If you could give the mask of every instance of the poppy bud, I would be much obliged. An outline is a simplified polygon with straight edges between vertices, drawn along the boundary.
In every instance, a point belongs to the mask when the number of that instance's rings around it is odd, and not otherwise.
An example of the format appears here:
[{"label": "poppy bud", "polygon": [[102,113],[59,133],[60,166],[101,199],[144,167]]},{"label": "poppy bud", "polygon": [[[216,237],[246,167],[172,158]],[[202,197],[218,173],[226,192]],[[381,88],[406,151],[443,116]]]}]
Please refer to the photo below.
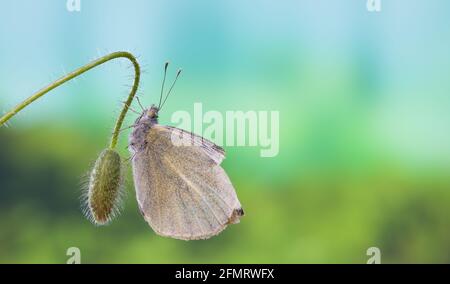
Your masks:
[{"label": "poppy bud", "polygon": [[120,207],[121,198],[123,194],[122,183],[122,171],[120,155],[114,150],[110,149],[104,149],[101,153],[96,161],[94,166],[90,174],[87,194],[86,197],[87,204],[86,209],[88,217],[94,223],[98,225],[104,225],[111,221],[119,211]]}]

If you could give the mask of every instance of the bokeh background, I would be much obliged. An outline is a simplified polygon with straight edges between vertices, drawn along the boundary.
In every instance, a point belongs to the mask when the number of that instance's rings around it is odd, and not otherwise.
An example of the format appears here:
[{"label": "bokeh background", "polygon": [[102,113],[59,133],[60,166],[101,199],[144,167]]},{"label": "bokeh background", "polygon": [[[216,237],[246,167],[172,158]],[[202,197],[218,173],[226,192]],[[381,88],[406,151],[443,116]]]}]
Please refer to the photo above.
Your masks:
[{"label": "bokeh background", "polygon": [[[0,127],[0,263],[66,263],[66,249],[73,246],[80,248],[82,263],[366,263],[366,249],[374,246],[380,249],[382,263],[450,263],[450,25],[450,2],[445,0],[422,1],[412,0],[382,1],[382,12],[367,12],[366,0],[252,1],[227,0],[159,1],[135,0],[131,1],[81,0],[81,12],[67,12],[65,0],[2,0],[0,6],[0,111],[6,111],[48,83],[95,58],[113,51],[126,50],[136,54],[145,72],[141,80],[140,97],[146,105],[157,102],[164,61],[171,60],[170,79],[178,66],[185,70],[160,117],[163,124],[170,124],[170,115],[177,110],[193,111],[193,102],[202,102],[204,110],[278,110],[280,114],[280,153],[275,158],[260,158],[258,147],[226,147],[227,157],[223,164],[236,188],[247,215],[241,221],[210,240],[185,242],[157,236],[144,221],[137,209],[132,180],[128,178],[126,190],[128,194],[123,214],[107,227],[96,227],[83,217],[80,208],[80,180],[102,149],[107,145],[116,117],[132,83],[133,71],[126,60],[110,62],[58,88],[27,108],[11,120],[9,128]],[[120,152],[124,158],[129,157],[126,148],[128,130],[120,138]],[[124,125],[130,125],[137,116],[130,112]]]}]

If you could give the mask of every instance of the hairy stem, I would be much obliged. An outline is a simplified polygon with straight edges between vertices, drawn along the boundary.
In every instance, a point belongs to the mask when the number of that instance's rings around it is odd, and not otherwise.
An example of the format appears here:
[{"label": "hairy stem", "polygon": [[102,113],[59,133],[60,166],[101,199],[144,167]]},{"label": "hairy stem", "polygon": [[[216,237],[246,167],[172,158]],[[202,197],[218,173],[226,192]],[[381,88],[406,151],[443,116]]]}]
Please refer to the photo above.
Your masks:
[{"label": "hairy stem", "polygon": [[135,72],[135,76],[132,89],[116,122],[110,143],[109,148],[114,149],[116,146],[118,141],[118,137],[124,119],[137,91],[140,78],[140,67],[135,57],[130,52],[114,52],[91,62],[88,64],[62,77],[34,94],[19,104],[0,118],[0,127],[11,118],[27,106],[50,91],[56,88],[66,82],[88,71],[93,68],[98,66],[113,59],[120,58],[127,58],[132,62]]}]

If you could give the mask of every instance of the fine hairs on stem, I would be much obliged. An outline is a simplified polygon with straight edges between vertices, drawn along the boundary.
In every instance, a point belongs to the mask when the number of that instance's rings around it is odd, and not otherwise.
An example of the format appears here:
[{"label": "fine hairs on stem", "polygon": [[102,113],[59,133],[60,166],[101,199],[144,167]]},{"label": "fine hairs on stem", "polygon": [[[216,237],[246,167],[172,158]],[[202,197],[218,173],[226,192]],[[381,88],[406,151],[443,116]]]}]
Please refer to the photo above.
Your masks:
[{"label": "fine hairs on stem", "polygon": [[83,196],[84,206],[86,215],[95,225],[104,225],[109,223],[120,211],[123,192],[122,181],[123,183],[122,160],[116,149],[118,139],[124,119],[129,109],[133,111],[130,106],[136,94],[138,87],[141,73],[139,64],[134,56],[128,52],[114,52],[91,62],[84,66],[62,77],[31,96],[19,104],[0,118],[0,126],[4,125],[11,118],[27,106],[50,91],[70,80],[104,63],[117,58],[125,58],[131,61],[134,67],[135,73],[134,82],[130,93],[124,105],[116,122],[109,146],[101,152],[92,169],[89,176],[89,182]]},{"label": "fine hairs on stem", "polygon": [[68,81],[69,81],[90,70],[104,63],[117,58],[125,58],[131,61],[134,67],[135,73],[134,82],[130,93],[116,122],[110,142],[109,148],[114,150],[117,145],[119,133],[124,119],[136,94],[139,85],[141,70],[140,72],[140,67],[135,57],[129,52],[120,51],[118,52],[114,52],[99,58],[79,68],[55,81],[37,92],[19,104],[0,118],[0,126],[4,125],[7,121],[27,106],[47,93]]}]

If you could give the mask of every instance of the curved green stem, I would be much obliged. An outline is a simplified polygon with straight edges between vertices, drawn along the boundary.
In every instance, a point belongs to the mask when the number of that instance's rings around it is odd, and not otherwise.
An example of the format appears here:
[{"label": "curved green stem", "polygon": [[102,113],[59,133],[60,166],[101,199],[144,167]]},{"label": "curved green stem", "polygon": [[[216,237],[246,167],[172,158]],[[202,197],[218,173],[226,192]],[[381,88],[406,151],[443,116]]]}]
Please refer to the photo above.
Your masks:
[{"label": "curved green stem", "polygon": [[98,59],[62,77],[34,94],[19,104],[0,118],[0,127],[11,118],[24,108],[45,94],[66,82],[88,71],[93,68],[113,59],[120,58],[126,58],[130,60],[134,66],[135,76],[133,86],[116,123],[110,143],[110,148],[113,149],[116,147],[118,141],[118,137],[124,119],[137,91],[140,78],[140,67],[135,57],[130,52],[114,52]]}]

